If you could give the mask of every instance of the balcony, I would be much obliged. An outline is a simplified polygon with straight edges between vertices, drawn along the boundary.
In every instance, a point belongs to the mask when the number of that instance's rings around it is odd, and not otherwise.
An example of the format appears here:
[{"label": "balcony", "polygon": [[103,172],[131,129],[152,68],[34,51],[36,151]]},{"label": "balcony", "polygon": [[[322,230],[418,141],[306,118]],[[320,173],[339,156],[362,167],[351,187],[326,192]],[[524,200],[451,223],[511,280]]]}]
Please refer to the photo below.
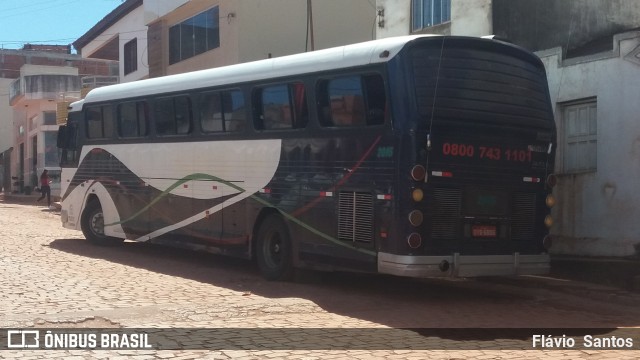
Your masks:
[{"label": "balcony", "polygon": [[57,74],[53,75],[49,74],[41,75],[25,75],[11,83],[10,88],[10,105],[13,106],[19,102],[25,100],[56,100],[60,93],[76,91],[80,91],[80,78],[75,75],[71,75]]},{"label": "balcony", "polygon": [[95,88],[110,85],[116,84],[120,81],[118,76],[86,76],[82,78],[82,88]]},{"label": "balcony", "polygon": [[119,83],[119,76],[87,76],[82,78],[82,86],[81,97],[84,98],[87,94],[91,90],[99,87],[111,85]]}]

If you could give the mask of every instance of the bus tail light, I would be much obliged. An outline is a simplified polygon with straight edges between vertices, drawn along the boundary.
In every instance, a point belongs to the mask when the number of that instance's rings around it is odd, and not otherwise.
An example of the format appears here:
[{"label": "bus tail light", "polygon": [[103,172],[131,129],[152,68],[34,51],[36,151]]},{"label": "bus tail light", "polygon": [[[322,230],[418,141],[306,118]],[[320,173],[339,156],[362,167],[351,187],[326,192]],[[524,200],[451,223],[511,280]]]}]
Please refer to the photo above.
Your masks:
[{"label": "bus tail light", "polygon": [[557,176],[554,174],[549,174],[546,180],[547,187],[552,188],[556,186],[557,184]]},{"label": "bus tail light", "polygon": [[550,216],[552,215],[547,215],[544,220],[544,223],[547,228],[551,228],[552,227],[554,222],[552,217]]},{"label": "bus tail light", "polygon": [[422,240],[421,236],[417,233],[411,233],[407,238],[407,242],[410,248],[415,249],[420,248]]},{"label": "bus tail light", "polygon": [[547,207],[549,208],[553,208],[555,206],[556,202],[556,201],[555,197],[551,194],[549,194],[546,198],[545,202]]},{"label": "bus tail light", "polygon": [[551,235],[548,235],[544,237],[543,241],[543,245],[544,249],[548,250],[552,247],[553,239]]},{"label": "bus tail light", "polygon": [[412,179],[416,181],[420,181],[424,180],[426,174],[426,170],[424,166],[420,165],[415,165],[411,170],[411,175]]},{"label": "bus tail light", "polygon": [[416,227],[420,226],[423,222],[423,213],[418,210],[414,210],[410,212],[409,217],[409,222],[415,227]]},{"label": "bus tail light", "polygon": [[422,190],[420,189],[413,189],[412,194],[412,198],[414,202],[419,202],[423,200],[424,196],[424,194]]}]

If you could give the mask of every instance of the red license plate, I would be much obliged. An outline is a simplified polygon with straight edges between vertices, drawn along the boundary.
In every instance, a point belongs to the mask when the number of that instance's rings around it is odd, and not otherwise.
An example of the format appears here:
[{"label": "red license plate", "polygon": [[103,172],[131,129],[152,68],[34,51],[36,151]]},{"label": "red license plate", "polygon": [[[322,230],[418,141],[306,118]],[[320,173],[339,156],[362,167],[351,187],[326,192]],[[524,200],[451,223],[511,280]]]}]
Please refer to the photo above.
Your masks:
[{"label": "red license plate", "polygon": [[497,227],[495,226],[483,225],[473,225],[472,228],[472,236],[475,237],[493,238],[497,237]]}]

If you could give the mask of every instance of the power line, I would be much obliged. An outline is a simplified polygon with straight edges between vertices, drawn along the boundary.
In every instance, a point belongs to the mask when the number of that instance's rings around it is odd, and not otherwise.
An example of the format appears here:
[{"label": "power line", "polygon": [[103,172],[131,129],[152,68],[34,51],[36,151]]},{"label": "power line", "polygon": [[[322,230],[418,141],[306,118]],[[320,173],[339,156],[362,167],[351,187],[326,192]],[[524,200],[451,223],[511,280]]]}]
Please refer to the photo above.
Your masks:
[{"label": "power line", "polygon": [[41,11],[50,9],[66,5],[70,5],[70,4],[79,2],[84,0],[73,0],[66,3],[59,4],[47,7],[43,7],[39,8],[36,10],[31,10],[24,12],[20,13],[16,13],[8,15],[0,16],[0,19],[10,18],[15,16],[20,15],[32,14],[36,12],[41,12]]}]

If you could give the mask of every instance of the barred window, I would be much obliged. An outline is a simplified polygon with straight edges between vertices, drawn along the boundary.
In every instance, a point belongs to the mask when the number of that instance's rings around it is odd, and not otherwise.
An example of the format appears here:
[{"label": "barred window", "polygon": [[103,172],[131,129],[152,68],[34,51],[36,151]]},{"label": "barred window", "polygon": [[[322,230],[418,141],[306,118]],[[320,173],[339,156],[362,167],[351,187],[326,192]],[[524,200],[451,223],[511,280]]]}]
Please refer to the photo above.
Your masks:
[{"label": "barred window", "polygon": [[568,104],[563,107],[562,116],[563,146],[562,150],[563,160],[563,169],[565,173],[588,172],[597,170],[597,105],[596,101],[587,101],[578,103]]},{"label": "barred window", "polygon": [[412,31],[416,32],[426,28],[446,22],[451,21],[451,0],[412,0]]}]

